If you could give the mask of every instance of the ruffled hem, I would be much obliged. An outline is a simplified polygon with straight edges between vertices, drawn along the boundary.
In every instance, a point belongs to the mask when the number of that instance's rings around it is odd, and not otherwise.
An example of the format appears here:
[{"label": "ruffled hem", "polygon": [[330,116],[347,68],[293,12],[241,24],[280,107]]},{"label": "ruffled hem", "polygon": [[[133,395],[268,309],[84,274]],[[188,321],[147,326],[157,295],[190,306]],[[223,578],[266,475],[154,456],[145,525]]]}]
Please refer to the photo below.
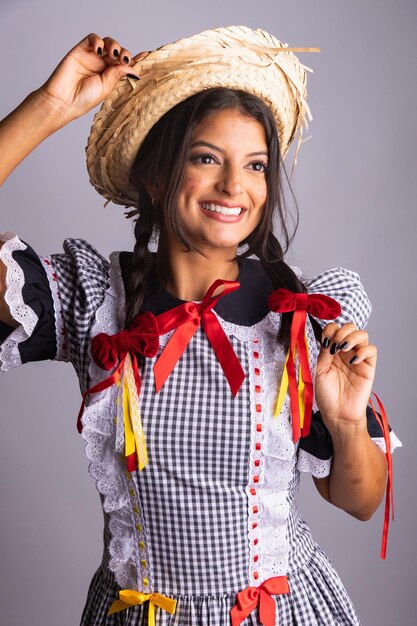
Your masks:
[{"label": "ruffled hem", "polygon": [[[288,577],[290,590],[288,595],[275,596],[276,602],[276,624],[280,626],[353,626],[360,626],[359,620],[349,596],[330,562],[320,547],[316,545],[310,559],[295,573]],[[100,567],[94,576],[90,587],[80,626],[147,626],[148,604],[132,607],[108,617],[109,608],[118,597],[119,588],[111,572]],[[172,615],[160,609],[156,610],[156,626],[230,626],[230,611],[236,603],[236,594],[181,595],[164,593],[177,600],[176,613]],[[242,624],[242,626],[259,626],[256,609]]]},{"label": "ruffled hem", "polygon": [[6,279],[6,287],[5,300],[9,307],[12,316],[20,325],[5,340],[0,347],[0,371],[7,371],[22,364],[19,348],[19,344],[27,340],[32,334],[38,321],[38,317],[31,307],[25,304],[22,291],[25,283],[25,278],[24,273],[20,266],[13,258],[13,252],[19,250],[24,250],[28,247],[13,233],[7,233],[0,236],[0,241],[4,243],[0,250],[0,259],[7,266]]}]

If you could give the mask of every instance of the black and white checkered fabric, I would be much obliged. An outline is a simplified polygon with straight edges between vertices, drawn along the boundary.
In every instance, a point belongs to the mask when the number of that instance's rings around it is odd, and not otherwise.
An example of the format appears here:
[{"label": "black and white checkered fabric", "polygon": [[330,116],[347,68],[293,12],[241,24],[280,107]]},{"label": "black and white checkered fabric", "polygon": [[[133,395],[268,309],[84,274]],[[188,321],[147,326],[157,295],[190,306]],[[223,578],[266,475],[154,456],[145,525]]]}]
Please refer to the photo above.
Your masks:
[{"label": "black and white checkered fabric", "polygon": [[[235,398],[231,395],[227,382],[205,334],[200,327],[160,392],[155,395],[152,368],[154,360],[147,361],[142,370],[141,412],[149,456],[149,466],[133,478],[138,488],[146,542],[146,556],[152,590],[177,599],[177,612],[173,615],[157,609],[156,626],[228,626],[237,593],[249,585],[248,499],[246,490],[250,480],[250,448],[252,439],[254,407],[249,375]],[[277,597],[277,624],[284,626],[357,626],[359,622],[351,602],[339,578],[326,557],[312,539],[308,527],[300,518],[295,505],[299,475],[294,462],[286,496],[289,512],[286,518],[286,540],[289,545],[287,571],[291,593]],[[102,303],[109,284],[109,264],[88,244],[80,240],[66,240],[63,254],[51,256],[57,278],[72,362],[79,376],[82,390],[88,387],[88,349],[96,312]],[[144,626],[148,623],[146,603],[108,616],[109,607],[117,597],[119,588],[107,565],[108,551],[91,584],[81,626]],[[337,268],[308,283],[310,291],[325,293],[344,302],[344,316],[339,322],[354,320],[358,326],[364,326],[371,307],[357,275]],[[245,372],[250,370],[249,343],[232,335],[230,340]],[[244,626],[258,626],[256,610],[243,622]],[[138,579],[138,588],[143,588],[142,581]]]},{"label": "black and white checkered fabric", "polygon": [[[341,315],[334,321],[342,325],[354,321],[358,328],[363,329],[366,325],[372,310],[371,304],[361,282],[359,275],[355,272],[339,267],[325,271],[313,279],[305,280],[306,287],[310,293],[323,293],[333,298],[343,304]],[[326,320],[317,320],[323,326],[327,323]]]},{"label": "black and white checkered fabric", "polygon": [[90,339],[89,332],[94,319],[95,312],[102,302],[105,292],[108,287],[109,264],[87,241],[76,239],[67,239],[64,243],[64,254],[54,254],[51,258],[58,280],[60,296],[70,352],[70,359],[78,375],[82,392],[88,388],[88,351]]}]

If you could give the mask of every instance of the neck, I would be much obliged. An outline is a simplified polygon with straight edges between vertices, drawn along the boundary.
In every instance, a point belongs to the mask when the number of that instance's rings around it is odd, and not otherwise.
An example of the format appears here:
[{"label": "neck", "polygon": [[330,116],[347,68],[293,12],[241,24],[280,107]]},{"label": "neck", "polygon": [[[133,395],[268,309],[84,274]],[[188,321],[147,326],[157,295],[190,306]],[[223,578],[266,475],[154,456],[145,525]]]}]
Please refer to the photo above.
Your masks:
[{"label": "neck", "polygon": [[236,259],[236,250],[222,250],[203,254],[194,251],[176,250],[170,248],[163,256],[158,250],[157,259],[157,270],[162,286],[170,293],[181,300],[190,301],[201,301],[209,288],[216,279],[230,280],[235,281],[239,273],[239,268]]}]

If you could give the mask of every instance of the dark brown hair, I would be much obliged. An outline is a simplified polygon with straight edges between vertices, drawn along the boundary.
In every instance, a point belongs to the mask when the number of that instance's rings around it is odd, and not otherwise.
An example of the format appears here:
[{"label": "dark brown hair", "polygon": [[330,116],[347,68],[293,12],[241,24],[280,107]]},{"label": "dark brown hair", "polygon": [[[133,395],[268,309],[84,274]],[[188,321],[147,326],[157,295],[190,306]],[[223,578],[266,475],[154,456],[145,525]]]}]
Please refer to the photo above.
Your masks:
[{"label": "dark brown hair", "polygon": [[[164,239],[164,233],[170,233],[183,243],[187,250],[191,250],[192,246],[186,237],[176,211],[178,195],[182,187],[194,129],[205,117],[218,111],[234,110],[259,122],[265,130],[268,149],[269,164],[266,172],[267,198],[263,217],[258,225],[242,244],[247,244],[241,258],[256,254],[275,288],[283,287],[295,292],[305,292],[306,288],[283,259],[298,226],[298,211],[296,205],[292,231],[288,226],[289,219],[284,202],[283,177],[288,181],[281,161],[277,131],[275,121],[269,109],[262,100],[246,92],[224,88],[212,88],[196,94],[172,108],[155,124],[146,137],[132,166],[131,179],[137,190],[139,214],[134,230],[136,242],[130,265],[126,319],[127,326],[140,311],[147,283],[154,261],[148,247],[152,234],[156,229],[160,234],[160,241]],[[284,314],[278,340],[287,345],[292,314]],[[156,204],[152,201],[150,189],[157,187],[163,202]],[[273,233],[273,221],[278,219],[281,244]]]}]

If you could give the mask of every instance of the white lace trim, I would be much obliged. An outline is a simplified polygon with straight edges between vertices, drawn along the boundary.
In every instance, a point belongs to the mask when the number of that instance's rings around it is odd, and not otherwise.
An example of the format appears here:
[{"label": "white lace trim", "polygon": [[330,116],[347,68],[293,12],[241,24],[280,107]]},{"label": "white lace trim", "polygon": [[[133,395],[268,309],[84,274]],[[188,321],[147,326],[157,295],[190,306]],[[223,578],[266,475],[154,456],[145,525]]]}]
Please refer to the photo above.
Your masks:
[{"label": "white lace trim", "polygon": [[323,478],[329,476],[330,474],[332,458],[322,460],[302,449],[298,449],[298,456],[297,469],[301,472],[307,472],[311,473],[314,477],[319,478]]},{"label": "white lace trim", "polygon": [[[392,430],[390,433],[391,448],[391,452],[392,452],[396,449],[402,447],[402,443],[398,438]],[[384,452],[386,452],[386,448],[385,441],[384,437],[374,437],[372,439],[375,444],[376,445]]]},{"label": "white lace trim", "polygon": [[53,301],[55,325],[56,337],[56,355],[55,360],[69,362],[69,354],[66,335],[66,331],[62,308],[58,290],[57,278],[55,274],[50,256],[39,256],[46,273]]},{"label": "white lace trim", "polygon": [[[298,455],[297,469],[302,472],[308,472],[317,478],[323,478],[330,475],[332,458],[326,459],[325,460],[319,459],[313,455],[299,448]],[[402,443],[392,430],[390,434],[391,444],[391,452],[400,447],[402,447]],[[386,447],[384,437],[375,437],[371,440],[384,452],[386,452]]]},{"label": "white lace trim", "polygon": [[31,307],[25,304],[23,297],[22,290],[25,283],[24,273],[20,266],[13,258],[12,253],[17,250],[24,250],[28,247],[13,233],[6,233],[0,236],[3,245],[0,249],[0,258],[7,267],[6,278],[6,287],[5,300],[9,307],[12,317],[22,325],[15,329],[6,339],[0,347],[0,371],[7,371],[22,364],[18,345],[30,337],[38,321],[38,317]]},{"label": "white lace trim", "polygon": [[275,419],[274,412],[277,394],[277,384],[282,374],[285,361],[285,354],[275,341],[277,328],[272,326],[267,333],[250,347],[249,359],[250,363],[249,380],[251,395],[252,435],[249,472],[250,480],[246,490],[248,496],[249,580],[252,585],[259,585],[262,581],[274,576],[287,574],[288,567],[289,544],[287,538],[287,524],[289,512],[288,491],[295,461],[295,449],[292,439],[292,429],[290,421],[288,403],[285,403],[279,416]]},{"label": "white lace trim", "polygon": [[[86,456],[90,462],[89,472],[96,481],[96,487],[102,496],[104,511],[109,514],[109,528],[111,536],[109,546],[110,559],[109,568],[114,572],[117,583],[124,588],[148,590],[151,584],[148,563],[147,544],[138,494],[137,476],[127,473],[124,456],[116,452],[122,444],[121,440],[116,442],[115,427],[117,387],[113,387],[94,395],[83,416],[83,436],[86,442]],[[103,302],[97,311],[91,335],[92,337],[101,332],[113,334],[121,330],[121,322],[124,318],[124,292],[117,252],[110,257],[110,285]],[[111,374],[102,370],[91,360],[89,370],[90,384],[93,385]]]}]

